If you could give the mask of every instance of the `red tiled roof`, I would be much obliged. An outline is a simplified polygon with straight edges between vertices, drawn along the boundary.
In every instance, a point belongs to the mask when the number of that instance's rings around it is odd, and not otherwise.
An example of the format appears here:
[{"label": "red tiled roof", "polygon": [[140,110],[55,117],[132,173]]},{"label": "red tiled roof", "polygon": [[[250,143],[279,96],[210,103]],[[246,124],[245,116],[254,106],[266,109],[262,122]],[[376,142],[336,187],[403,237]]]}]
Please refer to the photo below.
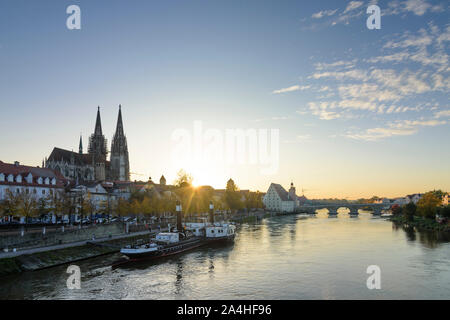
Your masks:
[{"label": "red tiled roof", "polygon": [[[5,181],[0,181],[0,184],[5,185],[30,186],[38,186],[58,188],[64,187],[66,180],[60,173],[48,168],[33,167],[29,166],[10,164],[0,161],[0,175],[2,172],[5,176]],[[51,179],[56,178],[56,185],[48,184],[38,184],[37,181],[39,177]],[[19,173],[22,177],[22,183],[15,182],[7,182],[7,178],[11,173],[14,177],[14,181],[16,177]],[[32,183],[29,183],[24,179],[31,173],[33,177]]]}]

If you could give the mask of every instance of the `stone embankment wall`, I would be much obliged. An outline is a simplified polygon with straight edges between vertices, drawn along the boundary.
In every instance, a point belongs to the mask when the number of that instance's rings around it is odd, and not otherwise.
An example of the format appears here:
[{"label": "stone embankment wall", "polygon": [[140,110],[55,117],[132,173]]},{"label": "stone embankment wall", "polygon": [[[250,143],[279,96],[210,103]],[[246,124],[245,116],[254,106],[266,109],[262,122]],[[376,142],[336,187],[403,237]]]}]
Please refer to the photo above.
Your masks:
[{"label": "stone embankment wall", "polygon": [[117,252],[124,246],[135,242],[139,239],[145,240],[148,239],[148,235],[133,236],[131,233],[129,237],[122,239],[118,239],[102,242],[103,245],[86,244],[86,245],[50,251],[36,253],[10,258],[0,259],[0,277],[15,273],[18,273],[26,271],[33,271],[65,264],[73,263],[74,262]]},{"label": "stone embankment wall", "polygon": [[72,229],[66,228],[63,233],[61,226],[57,231],[49,230],[44,234],[42,228],[31,230],[24,230],[24,234],[21,235],[20,231],[9,234],[5,232],[0,233],[0,250],[7,248],[11,250],[14,248],[18,249],[38,247],[48,246],[88,240],[91,240],[95,234],[95,238],[101,238],[123,234],[126,232],[125,224],[119,223],[113,223],[115,224],[100,225],[84,227],[80,229],[76,227]]}]

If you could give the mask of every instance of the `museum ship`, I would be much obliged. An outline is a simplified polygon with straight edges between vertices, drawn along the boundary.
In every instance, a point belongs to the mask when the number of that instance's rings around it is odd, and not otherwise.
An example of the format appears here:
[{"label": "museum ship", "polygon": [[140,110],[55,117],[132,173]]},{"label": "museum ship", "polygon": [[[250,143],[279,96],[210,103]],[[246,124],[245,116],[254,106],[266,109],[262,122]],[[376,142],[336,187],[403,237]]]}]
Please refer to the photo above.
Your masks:
[{"label": "museum ship", "polygon": [[172,230],[169,225],[169,232],[160,232],[146,244],[141,244],[129,245],[121,249],[120,252],[132,261],[151,259],[155,259],[173,255],[193,249],[205,244],[204,237],[197,236],[189,230],[183,230],[181,215],[181,205],[177,205],[177,224],[176,229]]},{"label": "museum ship", "polygon": [[190,231],[196,236],[204,238],[207,243],[211,243],[228,242],[233,241],[235,237],[236,226],[232,223],[228,222],[214,222],[214,208],[212,203],[210,203],[209,221],[186,223],[185,228]]}]

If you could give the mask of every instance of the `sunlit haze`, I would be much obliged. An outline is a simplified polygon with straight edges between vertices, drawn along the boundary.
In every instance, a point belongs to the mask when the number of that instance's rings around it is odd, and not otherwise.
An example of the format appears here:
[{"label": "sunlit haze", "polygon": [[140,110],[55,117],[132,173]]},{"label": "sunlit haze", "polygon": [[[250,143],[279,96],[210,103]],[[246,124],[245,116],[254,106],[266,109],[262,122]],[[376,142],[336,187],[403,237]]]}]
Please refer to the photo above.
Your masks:
[{"label": "sunlit haze", "polygon": [[[110,148],[117,120],[118,105],[122,105],[124,130],[127,137],[132,180],[158,180],[163,174],[171,184],[180,168],[192,175],[196,186],[207,185],[223,190],[228,179],[233,178],[239,188],[265,192],[272,181],[288,187],[291,182],[309,198],[356,198],[378,196],[392,197],[438,189],[450,190],[449,107],[449,48],[448,3],[444,1],[422,1],[429,6],[413,7],[388,5],[388,1],[377,1],[383,13],[381,30],[369,30],[366,26],[366,6],[347,7],[347,2],[323,1],[133,1],[132,5],[126,1],[75,1],[82,8],[82,29],[74,31],[67,29],[65,8],[74,1],[18,1],[0,2],[0,117],[2,121],[0,140],[0,161],[38,166],[54,147],[77,151],[81,132],[86,153],[89,137],[94,131],[97,107],[100,106],[103,130]],[[279,130],[279,162],[275,173],[263,174],[264,165],[246,162],[242,164],[196,158],[194,147],[182,157],[174,157],[174,132],[184,130],[194,135],[194,121],[200,121],[204,131],[210,129],[225,135],[227,129]]]}]

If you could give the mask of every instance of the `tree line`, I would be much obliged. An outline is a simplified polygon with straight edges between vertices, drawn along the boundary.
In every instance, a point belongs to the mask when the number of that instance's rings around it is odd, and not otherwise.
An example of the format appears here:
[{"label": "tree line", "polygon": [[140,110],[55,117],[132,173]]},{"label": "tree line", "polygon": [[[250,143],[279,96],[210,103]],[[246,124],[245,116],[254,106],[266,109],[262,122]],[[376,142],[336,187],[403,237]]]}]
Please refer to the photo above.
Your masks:
[{"label": "tree line", "polygon": [[0,216],[6,216],[25,217],[28,222],[29,218],[42,217],[52,213],[58,216],[67,216],[71,217],[78,214],[81,218],[95,214],[102,214],[114,216],[153,216],[160,217],[165,214],[174,212],[176,201],[181,201],[184,216],[192,216],[196,214],[208,212],[210,201],[214,204],[215,210],[229,210],[233,212],[244,209],[263,208],[262,194],[258,192],[250,192],[242,193],[232,179],[228,180],[225,191],[220,194],[210,186],[196,187],[192,185],[193,178],[181,169],[173,186],[168,186],[161,190],[157,190],[151,185],[146,191],[138,190],[133,191],[128,199],[119,198],[113,201],[109,199],[95,204],[91,193],[72,193],[56,192],[38,200],[32,194],[24,192],[14,193],[8,190],[5,200],[0,203]]},{"label": "tree line", "polygon": [[413,221],[415,216],[422,217],[426,219],[435,219],[436,215],[446,218],[450,218],[450,205],[442,205],[442,201],[445,193],[440,190],[436,190],[425,193],[418,201],[416,205],[412,202],[411,202],[402,206],[396,205],[391,208],[393,215],[398,216],[402,216],[408,221]]}]

